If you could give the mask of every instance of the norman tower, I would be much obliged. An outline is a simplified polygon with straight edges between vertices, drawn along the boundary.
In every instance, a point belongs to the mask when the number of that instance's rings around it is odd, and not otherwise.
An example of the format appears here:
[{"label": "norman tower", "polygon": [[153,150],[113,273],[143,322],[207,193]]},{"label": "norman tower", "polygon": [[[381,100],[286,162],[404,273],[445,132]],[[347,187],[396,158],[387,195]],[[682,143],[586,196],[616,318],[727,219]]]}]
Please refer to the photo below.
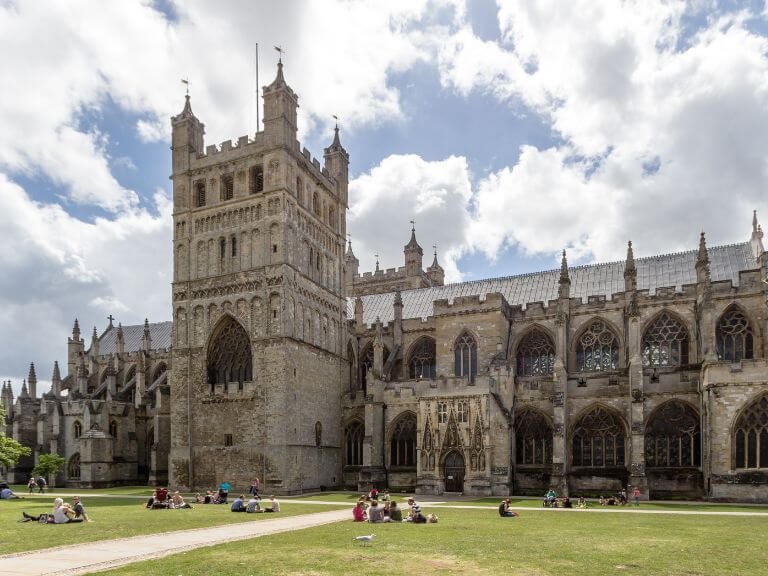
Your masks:
[{"label": "norman tower", "polygon": [[172,486],[211,487],[226,479],[236,485],[247,485],[256,474],[270,490],[286,493],[338,483],[340,476],[340,397],[347,364],[342,355],[346,313],[343,290],[343,266],[349,156],[340,143],[337,127],[332,144],[325,151],[324,167],[296,142],[297,95],[286,83],[281,62],[274,82],[264,88],[264,131],[203,149],[203,124],[193,115],[188,95],[183,111],[172,119],[174,214],[174,319],[170,475]]}]

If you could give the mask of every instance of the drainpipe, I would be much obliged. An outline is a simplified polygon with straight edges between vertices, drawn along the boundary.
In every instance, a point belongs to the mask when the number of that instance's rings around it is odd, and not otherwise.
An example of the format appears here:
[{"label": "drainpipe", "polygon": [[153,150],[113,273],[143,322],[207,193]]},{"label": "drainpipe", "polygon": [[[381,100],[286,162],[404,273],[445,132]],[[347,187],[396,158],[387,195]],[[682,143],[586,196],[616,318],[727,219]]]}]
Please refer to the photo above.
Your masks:
[{"label": "drainpipe", "polygon": [[[387,404],[383,402],[382,409],[382,441],[383,445],[382,450],[382,459],[385,475],[385,483],[387,491],[389,488],[389,483],[387,462],[386,453],[386,439],[385,435],[386,425],[386,420]],[[417,469],[417,475],[418,473],[418,467]]]}]

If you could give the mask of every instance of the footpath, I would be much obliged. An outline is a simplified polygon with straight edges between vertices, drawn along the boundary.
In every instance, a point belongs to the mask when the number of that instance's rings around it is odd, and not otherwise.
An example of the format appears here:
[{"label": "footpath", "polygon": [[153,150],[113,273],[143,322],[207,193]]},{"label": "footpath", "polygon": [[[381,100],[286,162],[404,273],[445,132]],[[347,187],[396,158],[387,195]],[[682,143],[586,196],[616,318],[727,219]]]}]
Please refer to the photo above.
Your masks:
[{"label": "footpath", "polygon": [[84,574],[145,560],[161,557],[207,546],[332,523],[349,518],[351,513],[346,509],[225,525],[221,526],[169,532],[122,539],[100,541],[8,555],[0,558],[0,576],[18,576],[69,575]]}]

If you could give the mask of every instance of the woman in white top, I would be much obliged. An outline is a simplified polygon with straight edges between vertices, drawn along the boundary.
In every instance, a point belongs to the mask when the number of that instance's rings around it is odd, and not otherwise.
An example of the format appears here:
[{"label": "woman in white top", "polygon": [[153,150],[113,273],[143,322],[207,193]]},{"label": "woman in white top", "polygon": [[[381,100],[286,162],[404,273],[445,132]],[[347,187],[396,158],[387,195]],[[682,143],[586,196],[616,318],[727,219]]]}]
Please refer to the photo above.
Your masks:
[{"label": "woman in white top", "polygon": [[74,512],[68,504],[64,503],[62,498],[56,498],[54,501],[53,515],[55,524],[83,522],[83,518],[72,518],[68,515]]}]

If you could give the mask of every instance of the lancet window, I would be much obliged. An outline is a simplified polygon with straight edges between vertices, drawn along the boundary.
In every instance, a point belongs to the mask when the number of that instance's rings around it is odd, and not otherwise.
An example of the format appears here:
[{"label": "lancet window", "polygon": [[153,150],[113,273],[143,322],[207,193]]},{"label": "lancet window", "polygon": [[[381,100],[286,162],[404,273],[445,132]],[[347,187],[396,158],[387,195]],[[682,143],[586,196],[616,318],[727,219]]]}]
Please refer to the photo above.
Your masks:
[{"label": "lancet window", "polygon": [[242,390],[243,383],[252,379],[252,358],[250,341],[247,334],[241,325],[232,318],[227,316],[222,322],[209,346],[207,362],[208,382],[212,390],[216,384],[226,384],[230,382],[237,382]]},{"label": "lancet window", "polygon": [[526,465],[546,465],[552,463],[552,447],[553,437],[552,428],[544,416],[535,410],[523,410],[515,417],[516,460],[517,464]]},{"label": "lancet window", "polygon": [[221,177],[221,181],[220,185],[221,187],[220,196],[223,201],[229,200],[233,198],[234,194],[234,179],[232,174],[228,174]]},{"label": "lancet window", "polygon": [[356,420],[347,425],[345,432],[345,466],[361,466],[363,463],[363,450],[364,428],[363,424]]},{"label": "lancet window", "polygon": [[201,207],[206,205],[206,188],[204,180],[200,180],[195,183],[195,207]]},{"label": "lancet window", "polygon": [[684,325],[668,313],[664,312],[646,329],[642,342],[642,361],[644,366],[659,367],[677,367],[689,364],[689,339],[688,332]]},{"label": "lancet window", "polygon": [[434,379],[436,375],[436,347],[434,339],[427,337],[421,337],[414,345],[411,349],[409,360],[409,375],[411,379]]},{"label": "lancet window", "polygon": [[263,191],[263,165],[255,165],[250,168],[249,181],[249,193],[254,194]]},{"label": "lancet window", "polygon": [[665,403],[654,413],[646,428],[645,437],[646,467],[693,467],[701,465],[701,432],[699,415],[692,407],[685,403],[673,400]]},{"label": "lancet window", "polygon": [[475,339],[468,333],[464,332],[456,341],[454,352],[455,358],[455,375],[458,377],[466,377],[470,382],[474,382],[477,371],[477,344]]},{"label": "lancet window", "polygon": [[619,364],[619,346],[617,337],[608,327],[604,321],[594,320],[580,336],[577,342],[576,351],[577,369],[581,372],[616,370]]},{"label": "lancet window", "polygon": [[625,466],[625,428],[617,416],[601,407],[596,407],[580,419],[573,432],[572,449],[573,465],[581,467],[602,467]]},{"label": "lancet window", "polygon": [[73,425],[73,435],[75,439],[79,438],[82,434],[82,425],[80,421],[75,421]]},{"label": "lancet window", "polygon": [[768,468],[768,395],[763,395],[749,406],[738,418],[734,431],[734,446],[735,468],[741,468],[764,469]]},{"label": "lancet window", "polygon": [[518,346],[516,355],[517,361],[517,375],[522,376],[548,375],[553,373],[555,354],[555,347],[550,337],[542,329],[534,328],[527,333]]},{"label": "lancet window", "polygon": [[416,445],[416,416],[412,413],[407,413],[398,419],[393,428],[390,439],[390,465],[394,467],[415,467],[416,463],[415,447]]},{"label": "lancet window", "polygon": [[738,307],[730,307],[720,319],[716,328],[716,346],[718,359],[732,363],[739,362],[744,359],[754,359],[754,341],[753,332],[749,321],[743,312]]}]

